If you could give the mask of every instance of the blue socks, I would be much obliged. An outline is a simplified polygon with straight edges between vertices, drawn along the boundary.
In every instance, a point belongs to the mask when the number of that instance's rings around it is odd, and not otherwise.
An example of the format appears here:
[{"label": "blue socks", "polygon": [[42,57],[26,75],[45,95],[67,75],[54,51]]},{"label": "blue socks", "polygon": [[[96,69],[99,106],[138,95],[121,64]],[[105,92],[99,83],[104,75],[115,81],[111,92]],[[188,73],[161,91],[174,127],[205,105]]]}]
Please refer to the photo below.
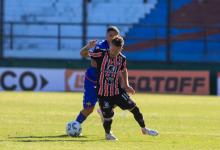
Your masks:
[{"label": "blue socks", "polygon": [[85,116],[80,112],[77,117],[76,120],[78,122],[81,124],[85,121],[87,117]]}]

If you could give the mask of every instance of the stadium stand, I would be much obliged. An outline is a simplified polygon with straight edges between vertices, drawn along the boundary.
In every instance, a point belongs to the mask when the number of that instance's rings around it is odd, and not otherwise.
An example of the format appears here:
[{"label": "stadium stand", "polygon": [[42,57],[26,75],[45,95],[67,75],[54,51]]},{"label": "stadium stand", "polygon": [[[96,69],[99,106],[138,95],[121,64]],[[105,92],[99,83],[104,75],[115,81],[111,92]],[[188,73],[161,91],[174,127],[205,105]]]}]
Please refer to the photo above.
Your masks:
[{"label": "stadium stand", "polygon": [[220,19],[217,15],[220,11],[219,7],[220,1],[214,0],[207,1],[203,0],[192,0],[190,3],[176,10],[174,16],[173,14],[172,23],[173,25],[172,32],[174,39],[172,50],[173,54],[173,61],[181,61],[212,62],[219,62],[219,58],[220,52],[218,48],[220,45],[220,36],[219,23]]},{"label": "stadium stand", "polygon": [[71,0],[64,0],[66,1],[60,0],[30,0],[32,1],[22,0],[17,1],[11,0],[7,0],[5,3],[6,14],[5,19],[7,21],[21,21],[25,22],[26,21],[31,22],[29,21],[48,22],[59,22],[78,23],[82,22],[82,0],[74,0],[74,2]]},{"label": "stadium stand", "polygon": [[[76,23],[82,23],[82,0],[74,0],[74,2],[70,0],[60,1],[62,0],[34,0],[30,2],[23,0],[18,1],[8,0],[6,3],[6,13],[5,21],[10,22],[27,22],[68,23],[74,23],[71,25],[61,25],[61,36],[68,37],[61,40],[61,51],[78,51],[82,44],[82,39],[71,39],[71,37],[82,37],[82,25],[76,25]],[[139,19],[152,10],[156,4],[157,0],[149,0],[148,3],[144,3],[143,0],[136,0],[135,2],[131,0],[123,0],[119,2],[115,0],[106,0],[100,1],[96,0],[92,0],[88,5],[88,23],[105,24],[103,25],[89,25],[87,30],[88,32],[88,40],[99,37],[100,38],[104,38],[107,24],[131,24],[138,23]],[[57,26],[52,24],[36,25],[25,24],[21,24],[16,26],[13,30],[13,34],[18,35],[23,35],[24,33],[29,37],[17,38],[13,39],[13,49],[21,51],[8,51],[9,56],[12,53],[16,55],[16,52],[20,53],[25,50],[31,50],[32,54],[34,49],[44,51],[44,56],[47,51],[49,56],[51,56],[49,52],[57,50],[56,46],[57,42],[56,38],[52,38],[45,40],[45,38],[31,38],[28,36],[37,36],[56,37],[58,33]],[[121,34],[124,35],[128,31],[130,26],[120,26]],[[10,34],[10,27],[8,24],[5,28],[6,30],[6,34]],[[9,48],[10,40],[6,38],[5,47]],[[117,7],[114,5],[117,4]],[[23,53],[27,54],[26,52]]]},{"label": "stadium stand", "polygon": [[[219,58],[220,52],[217,48],[220,46],[219,25],[219,19],[217,15],[220,11],[219,7],[220,1],[214,0],[209,1],[201,0],[180,0],[178,1],[173,1],[172,5],[172,9],[170,23],[172,27],[170,32],[171,46],[171,60],[174,61],[206,62],[213,62],[211,61],[219,62]],[[125,37],[135,37],[139,40],[127,38],[126,43],[128,51],[125,55],[132,60],[151,60],[166,61],[166,54],[167,48],[165,47],[166,43],[167,33],[167,29],[166,27],[168,23],[167,20],[168,14],[167,5],[167,1],[160,0],[155,10],[144,18],[140,19],[139,23],[134,25],[132,29],[131,28]],[[147,24],[147,26],[139,26],[142,24]],[[137,38],[142,38],[141,41]],[[137,55],[139,52],[142,55]],[[136,55],[135,57],[131,57],[135,55]]]},{"label": "stadium stand", "polygon": [[[134,38],[132,39],[127,38],[126,43],[127,46],[129,51],[125,53],[127,57],[133,60],[137,60],[137,59],[141,60],[160,61],[165,61],[166,59],[166,46],[165,48],[167,33],[167,29],[168,5],[167,1],[161,0],[160,0],[156,7],[150,14],[146,14],[144,18],[140,19],[139,23],[134,25],[132,29],[130,29],[126,36],[127,37],[136,37],[137,39]],[[189,3],[190,0],[186,0],[184,1],[182,0],[175,3],[174,9],[178,9],[179,8],[185,4]],[[137,54],[137,53],[141,53],[143,55],[137,55],[139,56],[135,58],[131,56],[133,56]]]},{"label": "stadium stand", "polygon": [[[6,49],[4,53],[6,57],[35,57],[42,58],[46,57],[55,58],[72,58],[73,54],[75,59],[80,57],[78,52],[82,45],[82,11],[82,0],[31,0],[33,1],[21,0],[17,1],[11,0],[5,1],[5,22],[16,22],[13,24],[6,24],[4,32],[7,36],[4,45]],[[168,1],[164,0],[149,0],[145,1],[141,0],[90,0],[88,4],[88,12],[87,41],[94,38],[103,39],[105,35],[106,26],[113,24],[117,24],[126,40],[126,49],[125,54],[129,60],[167,61],[167,46],[166,48],[168,33],[167,29],[168,23]],[[170,23],[171,29],[169,33],[170,41],[171,61],[194,61],[198,62],[203,61],[220,61],[219,58],[220,53],[218,49],[220,45],[219,19],[216,14],[220,13],[219,5],[220,1],[216,0],[185,0],[179,0],[177,1],[172,1],[172,9]],[[37,22],[40,24],[28,24],[25,22]],[[15,36],[11,39],[12,30]],[[58,42],[58,36],[63,37]]]}]

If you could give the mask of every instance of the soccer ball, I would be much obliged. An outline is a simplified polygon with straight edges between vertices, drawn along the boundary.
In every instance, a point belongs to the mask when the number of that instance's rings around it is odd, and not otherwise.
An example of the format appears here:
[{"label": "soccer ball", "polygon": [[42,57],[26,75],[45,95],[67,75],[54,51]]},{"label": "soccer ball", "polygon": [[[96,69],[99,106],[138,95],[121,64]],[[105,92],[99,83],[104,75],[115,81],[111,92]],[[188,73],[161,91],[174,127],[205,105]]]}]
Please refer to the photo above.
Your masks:
[{"label": "soccer ball", "polygon": [[72,122],[68,122],[66,126],[66,132],[68,136],[75,137],[80,136],[82,129],[80,123],[76,121],[70,121]]}]

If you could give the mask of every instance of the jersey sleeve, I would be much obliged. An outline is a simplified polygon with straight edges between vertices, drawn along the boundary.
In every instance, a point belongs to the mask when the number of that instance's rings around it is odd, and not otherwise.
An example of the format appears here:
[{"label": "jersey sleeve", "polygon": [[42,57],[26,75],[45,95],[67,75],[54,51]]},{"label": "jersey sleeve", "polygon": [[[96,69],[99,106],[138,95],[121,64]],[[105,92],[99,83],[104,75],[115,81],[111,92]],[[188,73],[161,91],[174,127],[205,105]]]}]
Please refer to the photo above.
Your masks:
[{"label": "jersey sleeve", "polygon": [[95,52],[98,51],[107,51],[109,48],[108,44],[106,40],[102,40],[102,41],[97,42],[95,47],[94,47],[89,50]]},{"label": "jersey sleeve", "polygon": [[99,43],[96,43],[96,46],[90,49],[89,51],[94,52],[101,50],[100,49]]},{"label": "jersey sleeve", "polygon": [[92,51],[94,50],[89,50],[89,56],[93,59],[97,60],[102,58],[103,54],[103,52],[102,51],[97,49],[98,50]]}]

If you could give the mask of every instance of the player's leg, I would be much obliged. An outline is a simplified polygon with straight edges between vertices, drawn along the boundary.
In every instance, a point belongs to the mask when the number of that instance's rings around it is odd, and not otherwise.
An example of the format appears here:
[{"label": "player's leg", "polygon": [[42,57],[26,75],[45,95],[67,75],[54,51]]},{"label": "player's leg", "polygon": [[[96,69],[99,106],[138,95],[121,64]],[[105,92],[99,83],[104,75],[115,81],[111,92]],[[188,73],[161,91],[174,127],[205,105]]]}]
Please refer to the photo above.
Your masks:
[{"label": "player's leg", "polygon": [[122,109],[124,110],[128,110],[133,114],[134,118],[137,122],[141,128],[143,134],[146,134],[154,136],[158,135],[158,132],[156,131],[145,127],[145,122],[143,116],[138,107],[135,103],[130,97],[123,89],[118,97],[117,105]]},{"label": "player's leg", "polygon": [[100,108],[99,109],[98,107],[97,112],[101,119],[101,122],[104,123],[104,118],[102,112]]},{"label": "player's leg", "polygon": [[93,112],[94,108],[95,107],[91,107],[89,108],[85,108],[80,111],[76,119],[76,121],[80,123],[81,124],[86,120],[89,115]]},{"label": "player's leg", "polygon": [[84,85],[84,89],[83,104],[83,108],[78,115],[76,119],[76,121],[77,121],[82,124],[91,113],[93,112],[95,105],[97,101],[97,97],[96,90],[95,88],[96,84],[86,79],[85,78]]},{"label": "player's leg", "polygon": [[150,129],[145,127],[145,123],[142,115],[138,107],[136,105],[135,107],[130,110],[130,111],[134,116],[135,119],[138,123],[141,128],[142,133],[145,134],[153,136],[157,136],[158,134],[159,133],[155,130]]},{"label": "player's leg", "polygon": [[112,119],[114,115],[114,111],[113,108],[114,104],[112,102],[111,104],[111,99],[104,97],[100,97],[98,98],[99,100],[99,104],[101,111],[103,115],[103,125],[105,132],[106,140],[117,140],[117,139],[113,134],[111,131]]}]

